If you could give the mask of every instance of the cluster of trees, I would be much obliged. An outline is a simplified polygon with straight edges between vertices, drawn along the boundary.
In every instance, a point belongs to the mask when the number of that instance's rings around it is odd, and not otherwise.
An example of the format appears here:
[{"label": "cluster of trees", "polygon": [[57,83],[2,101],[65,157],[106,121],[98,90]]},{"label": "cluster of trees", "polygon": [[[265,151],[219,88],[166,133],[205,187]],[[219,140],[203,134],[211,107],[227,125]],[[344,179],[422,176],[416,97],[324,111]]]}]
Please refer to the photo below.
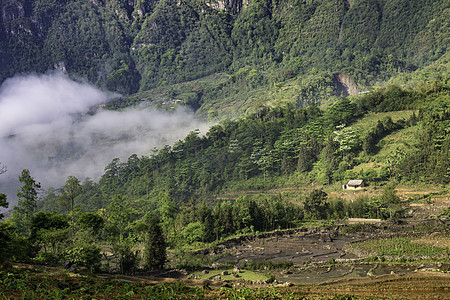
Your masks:
[{"label": "cluster of trees", "polygon": [[[111,264],[107,269],[116,269],[129,274],[138,267],[141,257],[149,270],[164,266],[166,245],[178,249],[187,243],[214,241],[230,235],[294,227],[304,220],[335,219],[351,217],[398,218],[402,210],[392,185],[387,185],[380,198],[359,197],[356,201],[347,203],[339,199],[328,199],[328,195],[321,190],[315,190],[293,204],[280,196],[245,196],[232,201],[219,201],[218,193],[243,189],[261,190],[276,187],[278,182],[293,175],[303,177],[305,182],[328,184],[358,177],[369,183],[391,180],[419,180],[446,183],[450,181],[450,151],[448,89],[443,86],[425,92],[400,90],[392,88],[364,95],[352,101],[344,97],[325,110],[313,105],[303,109],[290,104],[271,108],[263,106],[248,116],[234,121],[228,120],[214,126],[203,136],[194,131],[172,146],[167,146],[149,156],[132,155],[125,163],[116,158],[107,166],[99,181],[95,182],[88,178],[82,182],[70,175],[62,188],[46,190],[41,201],[37,201],[37,191],[40,186],[32,177],[28,170],[24,170],[19,178],[22,185],[18,191],[19,203],[6,223],[1,223],[3,247],[21,247],[19,252],[3,251],[4,255],[20,253],[46,260],[70,260],[97,268],[105,248],[114,254],[114,260],[107,256],[102,259]],[[413,125],[417,130],[416,142],[409,149],[388,155],[381,171],[369,170],[355,174],[352,170],[358,163],[369,161],[377,151],[377,141],[387,134]],[[395,121],[387,117],[363,131],[352,128],[352,123],[366,113],[395,109],[395,102],[407,98],[412,109],[428,102],[427,108],[411,114],[409,119]],[[1,195],[0,204],[7,205],[6,198]]]},{"label": "cluster of trees", "polygon": [[[9,259],[30,259],[50,263],[70,262],[78,266],[83,266],[92,272],[103,271],[130,274],[143,269],[154,270],[163,268],[167,260],[166,246],[178,249],[196,242],[211,242],[233,234],[247,234],[278,229],[292,228],[307,220],[340,219],[350,217],[398,218],[402,210],[392,185],[387,186],[380,198],[369,199],[362,197],[353,202],[345,202],[340,199],[330,200],[323,190],[314,190],[305,197],[302,205],[289,203],[279,196],[242,197],[233,202],[225,201],[211,207],[204,203],[198,205],[193,201],[178,206],[166,195],[162,195],[157,207],[153,209],[145,202],[127,199],[120,195],[115,195],[107,206],[94,212],[85,212],[82,207],[74,207],[61,202],[61,207],[70,209],[66,214],[37,210],[37,192],[39,185],[30,174],[29,170],[24,170],[19,177],[22,185],[18,191],[19,202],[10,218],[1,224],[1,249],[0,262]],[[75,177],[69,177],[60,198],[69,199],[82,191],[74,187],[80,187]],[[182,252],[176,251],[180,259],[184,258]]]},{"label": "cluster of trees", "polygon": [[[197,130],[192,132],[183,140],[154,152],[151,156],[131,155],[125,163],[116,158],[108,165],[98,183],[87,178],[80,185],[81,193],[68,202],[66,185],[62,190],[48,189],[40,209],[67,212],[68,203],[74,202],[90,211],[105,207],[117,193],[129,199],[147,201],[152,209],[157,207],[162,195],[166,195],[175,203],[181,203],[210,201],[223,191],[241,189],[263,189],[276,186],[277,180],[296,174],[307,181],[325,184],[340,182],[358,177],[370,184],[391,180],[420,180],[444,183],[449,182],[448,137],[448,109],[446,102],[448,91],[444,88],[429,94],[400,90],[400,94],[409,99],[409,108],[422,107],[422,103],[433,101],[434,105],[411,113],[410,118],[394,121],[387,117],[372,125],[364,131],[352,128],[352,122],[367,113],[396,109],[395,103],[403,100],[393,91],[399,88],[389,88],[383,91],[377,91],[359,97],[353,102],[346,98],[337,101],[325,111],[313,105],[306,108],[297,108],[291,104],[270,108],[263,106],[248,116],[234,121],[226,120],[212,128],[202,137]],[[383,168],[363,170],[357,174],[352,170],[359,164],[370,161],[378,153],[380,146],[379,142],[385,135],[410,126],[417,128],[416,142],[404,148],[393,151],[382,162]],[[66,206],[59,204],[65,201]]]},{"label": "cluster of trees", "polygon": [[[31,175],[28,169],[24,169],[19,178],[22,184],[17,193],[18,203],[14,208],[10,217],[4,222],[0,222],[0,262],[7,260],[33,259],[38,261],[61,264],[68,262],[75,265],[85,267],[92,272],[103,270],[109,272],[120,272],[124,274],[134,273],[138,268],[149,270],[162,269],[166,261],[166,243],[158,217],[150,213],[140,218],[138,222],[123,198],[117,194],[108,206],[94,213],[85,211],[78,207],[74,207],[74,198],[82,192],[78,179],[72,176],[68,178],[59,197],[59,205],[67,212],[63,214],[52,211],[38,211],[38,192],[40,185]],[[7,206],[6,197],[2,194],[2,206]],[[108,256],[107,252],[112,252],[112,256]],[[144,252],[140,255],[141,248]]]},{"label": "cluster of trees", "polygon": [[[0,82],[16,73],[31,71],[44,72],[57,66],[87,78],[101,86],[126,94],[168,84],[187,81],[218,72],[235,74],[244,67],[258,71],[249,81],[252,87],[280,82],[295,77],[302,78],[306,74],[331,73],[338,70],[348,74],[363,86],[387,78],[399,71],[408,71],[430,63],[446,53],[448,31],[445,12],[449,5],[444,1],[434,0],[424,3],[407,1],[373,0],[356,1],[350,5],[347,1],[311,1],[285,0],[279,1],[251,0],[245,8],[242,1],[232,1],[222,10],[213,8],[209,1],[186,0],[181,2],[173,0],[143,1],[108,0],[91,2],[87,0],[65,1],[32,0],[24,6],[18,0],[7,0],[0,4],[4,20],[0,25],[0,38],[4,43],[0,44]],[[226,94],[234,94],[232,84],[226,88]],[[307,86],[301,93],[308,93]]]}]

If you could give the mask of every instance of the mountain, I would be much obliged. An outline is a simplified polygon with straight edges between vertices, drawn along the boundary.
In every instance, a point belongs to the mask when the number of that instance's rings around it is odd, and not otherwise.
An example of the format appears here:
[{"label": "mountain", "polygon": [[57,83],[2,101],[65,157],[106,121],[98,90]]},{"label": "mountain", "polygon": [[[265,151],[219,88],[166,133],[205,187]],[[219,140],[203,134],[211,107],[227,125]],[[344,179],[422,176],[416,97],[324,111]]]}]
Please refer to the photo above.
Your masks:
[{"label": "mountain", "polygon": [[301,105],[318,102],[330,97],[355,93],[399,73],[411,72],[430,64],[446,54],[449,43],[449,21],[450,5],[449,1],[431,0],[411,1],[403,0],[204,0],[74,0],[0,0],[0,82],[18,73],[41,72],[58,69],[83,77],[100,86],[127,95],[138,93],[136,97],[151,100],[142,96],[145,91],[174,86],[175,95],[180,84],[206,78],[207,86],[190,87],[189,95],[180,98],[204,115],[211,111],[225,111],[231,107],[241,112],[260,103],[260,98],[245,104],[252,95],[267,95],[267,88],[296,85],[296,90],[284,98],[295,99]]}]

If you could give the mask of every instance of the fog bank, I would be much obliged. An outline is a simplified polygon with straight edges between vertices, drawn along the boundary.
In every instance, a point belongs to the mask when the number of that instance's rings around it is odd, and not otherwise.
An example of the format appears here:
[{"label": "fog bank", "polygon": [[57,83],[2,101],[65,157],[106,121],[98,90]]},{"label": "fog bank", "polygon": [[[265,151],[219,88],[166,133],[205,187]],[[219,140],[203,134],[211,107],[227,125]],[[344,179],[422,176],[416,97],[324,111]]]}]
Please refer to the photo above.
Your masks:
[{"label": "fog bank", "polygon": [[19,185],[18,177],[22,169],[28,168],[32,175],[44,188],[62,186],[69,175],[75,176],[82,180],[87,177],[97,179],[111,160],[117,157],[123,161],[133,154],[148,155],[154,147],[158,148],[184,138],[186,134],[197,128],[204,132],[209,126],[196,119],[191,111],[181,109],[172,113],[159,111],[151,108],[132,108],[120,112],[114,111],[99,110],[94,114],[89,113],[94,106],[107,102],[113,95],[102,91],[87,83],[73,81],[61,72],[48,75],[38,75],[18,76],[7,80],[0,88],[0,162],[7,167],[7,173],[0,175],[0,193],[7,193],[11,208],[16,202],[16,192]]}]

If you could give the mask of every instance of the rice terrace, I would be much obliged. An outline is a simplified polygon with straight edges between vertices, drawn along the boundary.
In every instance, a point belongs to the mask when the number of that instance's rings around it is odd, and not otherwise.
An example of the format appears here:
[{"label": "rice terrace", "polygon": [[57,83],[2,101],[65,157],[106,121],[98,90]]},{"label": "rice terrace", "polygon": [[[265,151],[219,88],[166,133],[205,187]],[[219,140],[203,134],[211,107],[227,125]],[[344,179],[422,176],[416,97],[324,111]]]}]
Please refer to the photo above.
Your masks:
[{"label": "rice terrace", "polygon": [[[109,274],[92,274],[85,268],[27,262],[5,263],[0,272],[0,296],[6,299],[11,298],[33,299],[38,298],[57,298],[61,299],[82,298],[109,299],[113,298],[130,299],[450,299],[450,236],[448,216],[433,216],[436,205],[447,205],[449,194],[442,193],[436,198],[427,196],[428,203],[420,204],[429,191],[404,189],[402,205],[410,210],[411,215],[400,222],[385,221],[378,219],[349,219],[341,221],[324,221],[304,224],[299,228],[241,235],[214,243],[210,247],[185,253],[193,263],[182,268],[172,268],[133,275]],[[169,252],[169,265],[175,266],[177,258]],[[414,211],[418,212],[421,219],[414,218]],[[411,195],[417,200],[411,200]]]},{"label": "rice terrace", "polygon": [[450,299],[450,0],[0,0],[0,300],[7,299],[322,299],[343,300],[364,299]]}]

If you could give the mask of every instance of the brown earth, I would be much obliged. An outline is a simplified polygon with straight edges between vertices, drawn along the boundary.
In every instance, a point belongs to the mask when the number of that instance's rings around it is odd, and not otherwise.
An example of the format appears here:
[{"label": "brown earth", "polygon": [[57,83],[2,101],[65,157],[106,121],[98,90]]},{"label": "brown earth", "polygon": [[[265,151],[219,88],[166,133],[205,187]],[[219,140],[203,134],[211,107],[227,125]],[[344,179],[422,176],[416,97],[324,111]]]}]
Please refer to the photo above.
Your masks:
[{"label": "brown earth", "polygon": [[373,299],[406,299],[410,300],[415,299],[450,299],[450,274],[444,273],[425,271],[419,271],[406,274],[396,275],[384,275],[367,277],[355,279],[347,279],[319,284],[312,284],[279,289],[291,292],[294,298],[308,297],[310,299],[332,299],[336,295],[351,295],[363,299],[370,297]]},{"label": "brown earth", "polygon": [[[218,245],[216,250],[206,250],[197,252],[197,255],[207,255],[215,257],[215,266],[233,265],[240,267],[255,263],[266,263],[279,264],[285,262],[292,262],[293,267],[287,273],[286,270],[271,271],[278,281],[296,283],[311,283],[324,282],[341,278],[358,278],[374,274],[379,275],[394,273],[406,273],[414,271],[418,266],[394,264],[379,264],[361,261],[371,257],[375,254],[354,249],[350,244],[367,240],[406,237],[423,244],[427,243],[447,249],[449,245],[449,221],[436,219],[434,220],[416,220],[400,225],[393,224],[385,221],[378,224],[347,225],[343,223],[330,227],[308,228],[280,231],[255,235],[241,236]],[[420,267],[435,267],[435,264],[431,263]],[[417,228],[430,228],[430,230],[416,231]],[[448,262],[444,268],[450,268]],[[353,232],[356,227],[359,231]]]}]

